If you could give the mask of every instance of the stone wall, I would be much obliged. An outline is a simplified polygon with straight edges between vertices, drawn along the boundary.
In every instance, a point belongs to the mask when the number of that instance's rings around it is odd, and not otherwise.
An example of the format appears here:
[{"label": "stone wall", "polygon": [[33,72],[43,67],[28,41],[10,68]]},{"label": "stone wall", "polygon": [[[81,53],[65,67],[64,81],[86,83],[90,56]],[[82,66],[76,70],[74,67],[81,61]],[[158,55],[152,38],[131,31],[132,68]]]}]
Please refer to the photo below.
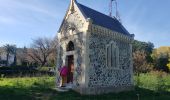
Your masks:
[{"label": "stone wall", "polygon": [[[133,76],[132,75],[131,56],[131,47],[129,43],[122,42],[117,40],[113,40],[113,39],[114,38],[101,35],[95,34],[91,34],[89,37],[89,56],[90,60],[89,65],[90,66],[89,71],[89,82],[88,84],[89,88],[98,87],[113,87],[128,86],[132,86],[132,80]],[[110,43],[112,41],[116,42],[119,49],[119,67],[115,69],[116,68],[108,68],[106,65],[106,45]]]}]

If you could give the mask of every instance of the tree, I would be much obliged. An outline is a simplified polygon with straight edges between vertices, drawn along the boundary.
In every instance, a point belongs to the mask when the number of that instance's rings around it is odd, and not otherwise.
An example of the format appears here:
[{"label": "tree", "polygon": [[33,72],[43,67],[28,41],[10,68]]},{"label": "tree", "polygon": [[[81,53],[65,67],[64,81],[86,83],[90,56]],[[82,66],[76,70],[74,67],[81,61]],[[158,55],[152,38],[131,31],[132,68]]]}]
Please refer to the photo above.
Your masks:
[{"label": "tree", "polygon": [[158,48],[153,50],[152,56],[155,68],[155,69],[163,71],[169,72],[169,70],[170,70],[168,66],[168,62],[170,58],[169,59],[170,55],[170,47],[160,47]]},{"label": "tree", "polygon": [[28,59],[27,48],[25,47],[23,48],[18,48],[17,51],[17,64],[24,66],[28,66],[28,61],[27,57]]},{"label": "tree", "polygon": [[55,67],[57,60],[57,49],[59,45],[58,44],[58,39],[56,35],[55,38],[53,40],[53,47],[55,47],[53,51],[50,55],[48,59],[48,65],[51,66]]},{"label": "tree", "polygon": [[153,60],[151,56],[154,46],[154,44],[150,42],[143,42],[135,40],[134,41],[132,45],[133,45],[133,52],[140,51],[144,51],[146,55],[146,59],[148,63],[151,63]]},{"label": "tree", "polygon": [[169,71],[170,69],[170,60],[169,58],[169,63],[167,64]]},{"label": "tree", "polygon": [[139,75],[139,73],[147,72],[153,68],[147,64],[146,57],[146,53],[143,51],[135,51],[133,54],[134,69],[134,72]]},{"label": "tree", "polygon": [[4,49],[6,53],[6,66],[10,65],[9,64],[9,61],[10,55],[14,54],[15,57],[16,55],[16,46],[14,45],[6,44],[5,46],[4,44]]},{"label": "tree", "polygon": [[0,48],[0,60],[1,62],[1,58],[3,51],[3,50],[4,49]]},{"label": "tree", "polygon": [[160,47],[153,50],[152,57],[154,57],[155,59],[155,57],[159,58],[161,56],[167,56],[167,54],[170,58],[170,47],[169,47],[163,46],[165,47]]},{"label": "tree", "polygon": [[169,59],[168,55],[163,54],[161,55],[153,61],[155,61],[155,69],[167,72],[169,72],[168,66],[167,65],[169,60],[167,59]]},{"label": "tree", "polygon": [[43,66],[47,64],[50,54],[53,54],[51,53],[56,52],[56,45],[55,41],[49,38],[44,37],[46,38],[38,38],[34,40],[33,41],[31,48],[28,50],[28,57],[29,55],[30,59],[34,61],[34,63],[37,63],[41,66]]}]

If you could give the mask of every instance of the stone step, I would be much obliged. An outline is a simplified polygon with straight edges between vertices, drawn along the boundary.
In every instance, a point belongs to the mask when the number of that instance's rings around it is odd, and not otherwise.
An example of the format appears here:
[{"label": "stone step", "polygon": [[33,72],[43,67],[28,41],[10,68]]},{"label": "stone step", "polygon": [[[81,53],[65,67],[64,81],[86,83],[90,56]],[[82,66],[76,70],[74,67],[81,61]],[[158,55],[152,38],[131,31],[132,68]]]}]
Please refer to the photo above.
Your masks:
[{"label": "stone step", "polygon": [[64,87],[56,87],[55,90],[59,92],[67,92],[71,89]]}]

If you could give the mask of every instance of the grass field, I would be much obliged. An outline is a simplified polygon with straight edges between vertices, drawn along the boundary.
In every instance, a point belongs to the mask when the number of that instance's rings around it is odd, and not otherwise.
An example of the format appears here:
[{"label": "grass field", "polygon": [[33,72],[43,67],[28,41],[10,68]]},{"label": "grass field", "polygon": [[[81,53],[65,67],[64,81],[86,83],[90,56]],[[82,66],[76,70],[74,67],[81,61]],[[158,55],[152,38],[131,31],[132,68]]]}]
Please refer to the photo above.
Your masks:
[{"label": "grass field", "polygon": [[135,82],[137,85],[134,91],[118,93],[118,94],[113,93],[94,96],[81,95],[75,92],[71,91],[65,93],[61,93],[57,92],[53,89],[55,87],[54,83],[55,79],[54,77],[37,77],[29,78],[31,77],[19,78],[0,78],[0,100],[139,100],[170,100],[170,75],[163,74],[158,72],[154,72],[146,74],[142,74],[138,77],[135,77]]}]

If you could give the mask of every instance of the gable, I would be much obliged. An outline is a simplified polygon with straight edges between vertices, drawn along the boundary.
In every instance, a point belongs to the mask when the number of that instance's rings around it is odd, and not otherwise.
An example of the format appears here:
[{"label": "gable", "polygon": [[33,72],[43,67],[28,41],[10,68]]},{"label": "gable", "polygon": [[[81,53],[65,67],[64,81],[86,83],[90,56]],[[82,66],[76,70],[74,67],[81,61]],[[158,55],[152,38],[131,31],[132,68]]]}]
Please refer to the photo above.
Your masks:
[{"label": "gable", "polygon": [[[108,16],[97,11],[83,5],[79,3],[78,4],[76,0],[71,0],[71,3],[64,18],[62,23],[60,27],[58,32],[61,33],[61,32],[66,30],[65,26],[67,25],[68,26],[67,24],[72,24],[74,23],[73,27],[74,26],[79,26],[86,27],[89,24],[86,24],[87,22],[88,19],[91,19],[93,25],[97,25],[108,29],[114,32],[116,32],[127,36],[132,37],[132,36],[124,27],[116,18],[111,18],[113,17]],[[73,19],[75,20],[72,20],[68,21],[68,19],[73,15],[74,16]],[[85,24],[87,25],[85,26],[83,26]],[[76,25],[75,23],[76,21]],[[81,25],[82,23],[83,25]]]},{"label": "gable", "polygon": [[69,7],[68,8],[68,9],[63,20],[58,32],[60,33],[67,28],[65,27],[68,26],[69,27],[71,25],[75,26],[77,29],[80,28],[82,28],[84,23],[86,23],[86,19],[85,18],[81,12],[77,5],[77,3],[75,0],[73,3],[71,2]]}]

